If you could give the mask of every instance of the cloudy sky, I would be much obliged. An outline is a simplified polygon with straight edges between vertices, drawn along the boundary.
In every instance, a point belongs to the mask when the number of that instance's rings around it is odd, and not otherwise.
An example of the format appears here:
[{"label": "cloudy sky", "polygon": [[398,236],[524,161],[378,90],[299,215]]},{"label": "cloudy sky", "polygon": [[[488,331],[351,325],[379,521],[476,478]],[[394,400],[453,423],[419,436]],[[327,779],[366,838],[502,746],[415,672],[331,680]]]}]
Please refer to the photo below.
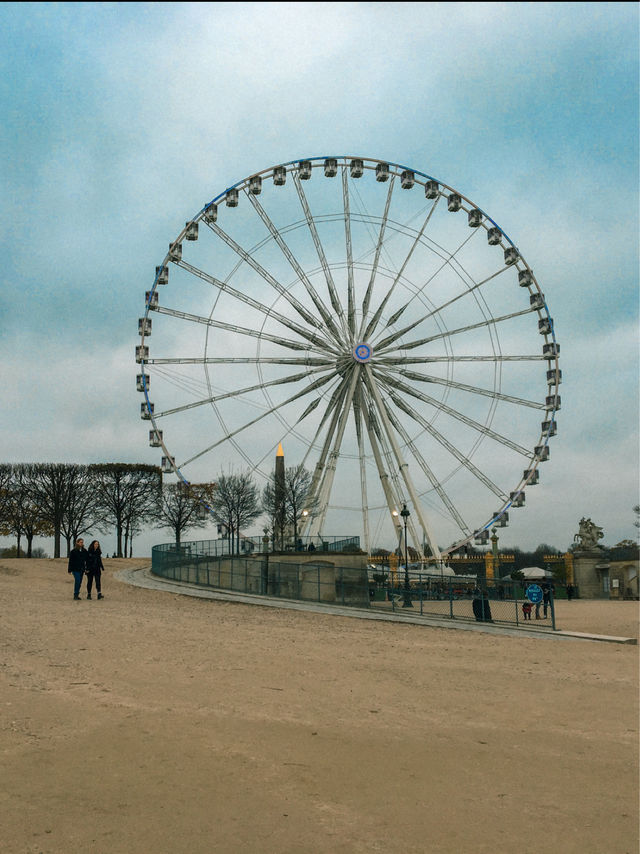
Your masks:
[{"label": "cloudy sky", "polygon": [[[566,549],[583,515],[603,526],[607,545],[634,535],[632,507],[638,500],[638,8],[632,3],[302,3],[55,3],[4,3],[0,9],[2,187],[0,197],[5,250],[0,298],[0,354],[2,369],[0,457],[3,461],[159,462],[157,451],[148,447],[148,423],[141,421],[133,356],[143,299],[169,242],[204,203],[234,183],[273,164],[321,154],[355,153],[410,165],[457,188],[493,215],[526,255],[547,298],[561,346],[562,408],[551,457],[525,511],[501,535],[501,543],[529,548],[543,541]],[[168,537],[156,530],[138,541],[138,554]]]}]

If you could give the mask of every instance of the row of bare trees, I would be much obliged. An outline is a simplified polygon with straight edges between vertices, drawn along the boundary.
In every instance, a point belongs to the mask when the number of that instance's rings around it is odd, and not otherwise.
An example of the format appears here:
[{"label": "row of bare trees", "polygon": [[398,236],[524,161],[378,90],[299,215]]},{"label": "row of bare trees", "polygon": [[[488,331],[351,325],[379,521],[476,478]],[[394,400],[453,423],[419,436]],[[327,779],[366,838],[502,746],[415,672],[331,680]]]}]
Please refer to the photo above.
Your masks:
[{"label": "row of bare trees", "polygon": [[298,540],[298,532],[302,519],[314,510],[315,504],[307,499],[312,477],[302,465],[285,469],[282,482],[278,482],[274,471],[271,475],[261,493],[249,473],[220,475],[214,484],[191,484],[187,491],[179,484],[166,488],[163,493],[162,512],[162,527],[172,528],[177,544],[186,530],[204,524],[212,517],[224,530],[229,539],[231,552],[239,552],[242,533],[261,516],[267,517],[265,527],[274,548],[283,549],[288,535]]},{"label": "row of bare trees", "polygon": [[31,557],[33,537],[54,537],[54,557],[61,557],[61,541],[65,539],[67,555],[76,538],[90,531],[106,532],[115,528],[118,557],[128,553],[135,535],[141,532],[143,524],[153,517],[158,506],[162,487],[161,471],[158,467],[142,464],[110,463],[87,465],[72,463],[1,463],[0,468],[0,535],[16,537],[18,555],[23,538],[27,544],[26,554]]},{"label": "row of bare trees", "polygon": [[302,465],[285,470],[284,485],[277,483],[273,473],[261,495],[250,474],[222,474],[215,483],[189,484],[163,484],[161,469],[147,464],[109,463],[87,465],[72,463],[0,463],[0,535],[16,537],[16,554],[21,554],[21,542],[26,541],[26,555],[31,557],[33,537],[54,537],[54,557],[60,557],[62,540],[66,541],[66,554],[79,536],[96,531],[106,533],[115,530],[117,557],[131,555],[133,539],[146,527],[170,529],[178,544],[187,530],[204,526],[213,520],[223,527],[229,538],[232,551],[240,551],[241,534],[264,513],[274,546],[284,547],[285,530],[293,532],[296,540],[302,513],[313,509],[305,504],[311,478]]}]

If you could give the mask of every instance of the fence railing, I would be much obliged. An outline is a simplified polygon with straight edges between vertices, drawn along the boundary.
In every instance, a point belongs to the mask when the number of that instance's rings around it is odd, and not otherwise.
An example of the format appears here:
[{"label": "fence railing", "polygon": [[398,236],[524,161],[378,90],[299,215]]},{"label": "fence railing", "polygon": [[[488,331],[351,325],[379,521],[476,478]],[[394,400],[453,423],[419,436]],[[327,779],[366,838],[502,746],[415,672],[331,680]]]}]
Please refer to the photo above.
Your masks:
[{"label": "fence railing", "polygon": [[229,543],[223,540],[212,540],[155,546],[152,550],[152,572],[158,576],[177,581],[247,594],[342,605],[468,621],[489,622],[514,626],[556,628],[553,589],[548,589],[543,600],[536,605],[527,600],[521,581],[445,577],[427,572],[409,571],[407,587],[403,571],[389,574],[384,581],[372,579],[368,568],[356,558],[349,566],[349,555],[338,551],[338,543],[352,545],[353,538],[322,539],[328,545],[310,556],[307,545],[306,555],[297,558],[295,553],[258,551],[265,545],[256,537],[243,554],[230,554]]},{"label": "fence railing", "polygon": [[328,536],[300,537],[294,542],[294,537],[287,537],[282,544],[276,536],[275,541],[268,537],[246,537],[242,536],[239,545],[232,540],[225,538],[213,540],[191,541],[179,544],[173,543],[157,545],[152,548],[152,554],[157,554],[160,561],[161,555],[180,556],[186,558],[191,555],[198,556],[206,555],[217,556],[236,554],[240,556],[253,554],[257,552],[330,552],[359,551],[360,537]]},{"label": "fence railing", "polygon": [[553,587],[549,588],[538,604],[530,602],[526,595],[526,585],[510,580],[486,580],[470,581],[424,573],[409,573],[409,584],[408,589],[400,573],[396,581],[392,578],[383,584],[377,584],[373,590],[371,606],[379,609],[393,612],[398,610],[445,618],[531,627],[535,626],[556,629]]}]

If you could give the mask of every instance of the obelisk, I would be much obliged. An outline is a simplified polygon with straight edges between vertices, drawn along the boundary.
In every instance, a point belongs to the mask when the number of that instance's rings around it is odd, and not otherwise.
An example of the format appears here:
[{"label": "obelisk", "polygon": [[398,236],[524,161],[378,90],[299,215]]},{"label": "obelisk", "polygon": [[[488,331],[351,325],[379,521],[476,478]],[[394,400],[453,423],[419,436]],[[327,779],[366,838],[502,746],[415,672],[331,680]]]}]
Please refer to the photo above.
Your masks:
[{"label": "obelisk", "polygon": [[280,541],[280,550],[284,549],[285,506],[285,473],[284,454],[282,444],[279,442],[275,460],[275,488],[274,492],[275,504],[275,519]]}]

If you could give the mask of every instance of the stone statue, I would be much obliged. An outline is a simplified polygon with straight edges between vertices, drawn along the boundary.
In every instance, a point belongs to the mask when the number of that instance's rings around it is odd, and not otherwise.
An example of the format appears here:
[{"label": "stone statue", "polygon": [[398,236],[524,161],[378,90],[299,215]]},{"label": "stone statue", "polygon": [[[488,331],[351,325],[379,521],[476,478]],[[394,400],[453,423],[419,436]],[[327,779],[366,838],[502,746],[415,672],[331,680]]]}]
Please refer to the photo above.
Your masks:
[{"label": "stone statue", "polygon": [[590,518],[586,519],[584,517],[580,520],[579,527],[579,531],[574,537],[574,542],[579,542],[580,547],[586,550],[592,549],[600,547],[598,541],[604,537],[602,528],[594,523]]}]

